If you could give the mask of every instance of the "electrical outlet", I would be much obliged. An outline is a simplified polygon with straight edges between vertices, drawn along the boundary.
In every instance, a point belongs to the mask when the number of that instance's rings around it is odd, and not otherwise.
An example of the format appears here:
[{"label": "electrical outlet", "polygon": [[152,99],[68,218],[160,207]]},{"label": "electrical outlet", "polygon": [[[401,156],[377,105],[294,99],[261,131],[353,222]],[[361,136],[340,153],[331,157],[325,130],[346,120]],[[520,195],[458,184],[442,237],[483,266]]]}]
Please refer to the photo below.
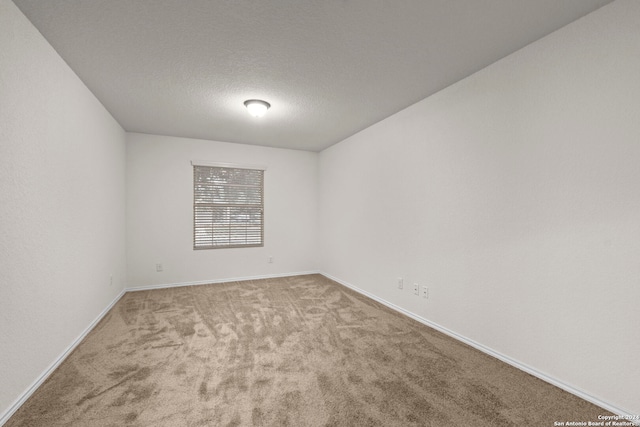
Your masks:
[{"label": "electrical outlet", "polygon": [[110,281],[109,286],[112,286],[113,284],[113,275],[110,275]]},{"label": "electrical outlet", "polygon": [[162,263],[157,263],[156,266],[156,272],[161,272],[163,271],[163,267]]},{"label": "electrical outlet", "polygon": [[423,298],[428,299],[428,287],[423,285],[422,288],[421,294]]},{"label": "electrical outlet", "polygon": [[273,256],[269,256],[268,261],[268,263],[272,263],[274,262],[273,260]]},{"label": "electrical outlet", "polygon": [[397,281],[397,288],[399,289],[403,289],[403,278],[398,278]]},{"label": "electrical outlet", "polygon": [[414,286],[413,290],[415,295],[419,295],[420,291],[419,290],[419,284],[415,283],[414,282],[413,288]]}]

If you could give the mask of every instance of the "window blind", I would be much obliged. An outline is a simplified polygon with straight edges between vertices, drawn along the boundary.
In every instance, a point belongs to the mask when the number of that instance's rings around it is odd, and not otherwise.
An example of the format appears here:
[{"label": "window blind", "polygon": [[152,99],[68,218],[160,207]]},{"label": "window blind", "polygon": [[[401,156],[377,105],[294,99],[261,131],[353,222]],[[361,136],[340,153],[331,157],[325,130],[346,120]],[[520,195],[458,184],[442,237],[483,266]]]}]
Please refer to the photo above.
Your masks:
[{"label": "window blind", "polygon": [[263,204],[264,170],[194,165],[194,249],[204,249],[263,246],[264,223]]}]

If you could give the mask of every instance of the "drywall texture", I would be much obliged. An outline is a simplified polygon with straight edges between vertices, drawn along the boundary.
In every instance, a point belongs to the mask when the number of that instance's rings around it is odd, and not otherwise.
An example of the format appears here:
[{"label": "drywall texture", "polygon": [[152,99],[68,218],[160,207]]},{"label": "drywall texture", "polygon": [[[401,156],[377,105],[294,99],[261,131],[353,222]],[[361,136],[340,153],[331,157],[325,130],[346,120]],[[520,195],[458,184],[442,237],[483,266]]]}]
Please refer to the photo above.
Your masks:
[{"label": "drywall texture", "polygon": [[[640,1],[622,0],[605,7],[436,94],[320,153],[320,270],[430,320],[621,409],[640,414],[640,358],[639,302],[640,298],[640,119]],[[429,286],[429,300],[412,295],[413,282]],[[396,289],[397,277],[404,277],[404,290]]]},{"label": "drywall texture", "polygon": [[0,256],[2,262],[0,273],[0,417],[12,404],[66,349],[123,289],[125,273],[125,132],[10,0],[0,0]]},{"label": "drywall texture", "polygon": [[[127,249],[129,286],[144,286],[283,274],[316,270],[317,222],[317,153],[192,139],[129,133],[127,138]],[[265,177],[265,227],[264,247],[202,250],[193,251],[193,160],[266,166]],[[155,266],[162,263],[163,271],[158,273]],[[269,257],[273,257],[273,263],[268,263]]]}]

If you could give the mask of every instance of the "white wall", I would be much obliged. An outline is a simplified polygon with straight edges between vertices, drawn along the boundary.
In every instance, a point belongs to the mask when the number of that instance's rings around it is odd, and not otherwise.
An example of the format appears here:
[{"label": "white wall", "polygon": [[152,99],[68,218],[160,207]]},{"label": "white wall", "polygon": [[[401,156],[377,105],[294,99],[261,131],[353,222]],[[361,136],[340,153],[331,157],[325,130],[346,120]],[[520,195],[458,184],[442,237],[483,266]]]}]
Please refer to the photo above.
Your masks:
[{"label": "white wall", "polygon": [[0,417],[25,390],[48,368],[123,289],[125,277],[125,132],[10,0],[0,0],[0,371]]},{"label": "white wall", "polygon": [[[546,374],[623,410],[640,414],[640,308],[640,25],[640,1],[619,0],[432,96],[320,153],[320,232],[321,270]],[[414,282],[430,286],[429,300],[413,296],[409,285]],[[405,277],[405,290],[396,289],[396,277]]]},{"label": "white wall", "polygon": [[[231,278],[276,275],[317,270],[316,260],[317,234],[317,153],[183,138],[129,133],[127,145],[127,226],[128,282],[130,287],[195,282]],[[265,180],[265,247],[203,250],[193,251],[193,175],[192,160],[229,163],[266,165]],[[163,263],[163,272],[156,272],[156,263]],[[267,263],[269,256],[273,257],[274,263]]]}]

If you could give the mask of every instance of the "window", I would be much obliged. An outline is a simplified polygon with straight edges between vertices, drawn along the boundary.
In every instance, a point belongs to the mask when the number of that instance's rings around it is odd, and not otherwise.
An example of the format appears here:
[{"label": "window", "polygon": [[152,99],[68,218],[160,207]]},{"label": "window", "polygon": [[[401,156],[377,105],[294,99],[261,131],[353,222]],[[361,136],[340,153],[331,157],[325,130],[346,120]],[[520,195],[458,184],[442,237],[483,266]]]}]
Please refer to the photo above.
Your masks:
[{"label": "window", "polygon": [[264,170],[233,167],[203,166],[194,164],[194,249],[234,248],[241,247],[256,247],[263,246],[264,222],[263,206]]}]

